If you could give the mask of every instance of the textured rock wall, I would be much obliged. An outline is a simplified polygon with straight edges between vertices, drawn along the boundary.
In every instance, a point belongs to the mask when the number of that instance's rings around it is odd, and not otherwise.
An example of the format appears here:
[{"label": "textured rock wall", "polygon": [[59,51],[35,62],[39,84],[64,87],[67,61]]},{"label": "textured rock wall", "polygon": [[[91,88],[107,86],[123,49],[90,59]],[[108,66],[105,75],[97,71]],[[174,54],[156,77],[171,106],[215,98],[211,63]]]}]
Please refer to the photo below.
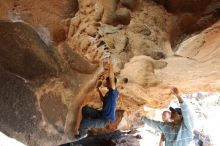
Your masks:
[{"label": "textured rock wall", "polygon": [[[118,80],[118,87],[120,94],[117,107],[117,120],[105,129],[92,129],[98,133],[107,133],[119,129],[128,129],[132,127],[132,122],[143,110],[143,105],[155,108],[166,107],[172,98],[169,94],[170,86],[179,86],[182,92],[191,92],[199,90],[214,91],[219,90],[219,30],[219,2],[215,0],[198,2],[190,1],[126,0],[75,0],[49,1],[10,0],[6,1],[0,0],[0,53],[0,89],[1,111],[6,111],[1,113],[0,130],[11,136],[29,145],[55,145],[67,142],[72,135],[77,132],[81,118],[81,108],[87,104],[97,108],[101,108],[101,103],[95,90],[94,90],[98,74],[100,73],[99,66],[107,56],[111,55]],[[101,91],[106,92],[104,86]]]}]

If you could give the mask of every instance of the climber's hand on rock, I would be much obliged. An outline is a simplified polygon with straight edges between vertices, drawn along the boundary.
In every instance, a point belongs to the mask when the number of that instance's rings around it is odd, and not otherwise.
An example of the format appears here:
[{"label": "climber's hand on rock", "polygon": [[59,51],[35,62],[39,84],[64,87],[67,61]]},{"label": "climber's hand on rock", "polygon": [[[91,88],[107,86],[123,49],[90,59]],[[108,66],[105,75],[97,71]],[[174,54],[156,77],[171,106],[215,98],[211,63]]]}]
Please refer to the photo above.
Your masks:
[{"label": "climber's hand on rock", "polygon": [[109,58],[108,63],[109,67],[112,67],[113,65],[111,58],[110,60]]},{"label": "climber's hand on rock", "polygon": [[179,93],[179,92],[178,88],[174,87],[172,87],[171,90],[171,94],[178,95]]},{"label": "climber's hand on rock", "polygon": [[178,88],[174,87],[171,88],[171,93],[175,95],[179,102],[179,103],[183,103],[184,102],[182,97],[179,95],[179,91]]}]

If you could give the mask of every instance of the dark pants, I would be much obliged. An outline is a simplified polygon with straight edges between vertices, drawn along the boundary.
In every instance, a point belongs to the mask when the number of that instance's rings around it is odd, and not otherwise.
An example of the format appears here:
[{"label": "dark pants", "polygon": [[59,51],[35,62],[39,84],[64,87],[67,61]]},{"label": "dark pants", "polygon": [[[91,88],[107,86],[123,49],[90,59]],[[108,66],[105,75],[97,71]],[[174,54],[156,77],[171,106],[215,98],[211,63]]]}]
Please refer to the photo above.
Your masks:
[{"label": "dark pants", "polygon": [[80,134],[86,134],[89,128],[105,128],[106,125],[109,120],[106,119],[102,117],[101,111],[98,110],[87,106],[85,106],[84,108],[83,106],[82,112],[82,116],[83,116],[82,120],[80,124],[80,128],[79,130]]}]

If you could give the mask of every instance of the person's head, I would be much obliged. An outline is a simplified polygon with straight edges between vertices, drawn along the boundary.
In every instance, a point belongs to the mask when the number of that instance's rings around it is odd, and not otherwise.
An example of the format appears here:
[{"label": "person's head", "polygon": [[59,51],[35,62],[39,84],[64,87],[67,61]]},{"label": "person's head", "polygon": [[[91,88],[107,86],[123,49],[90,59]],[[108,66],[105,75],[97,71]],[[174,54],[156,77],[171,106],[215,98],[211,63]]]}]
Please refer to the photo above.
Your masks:
[{"label": "person's head", "polygon": [[183,118],[182,115],[182,113],[181,108],[175,108],[171,107],[169,108],[171,112],[171,121],[172,119],[174,123],[181,123]]},{"label": "person's head", "polygon": [[[110,77],[107,77],[105,81],[105,85],[103,85],[109,89],[111,89]],[[116,85],[117,81],[116,76],[114,80],[114,81]]]},{"label": "person's head", "polygon": [[169,122],[171,117],[171,115],[170,111],[164,111],[162,114],[162,120],[165,122]]}]

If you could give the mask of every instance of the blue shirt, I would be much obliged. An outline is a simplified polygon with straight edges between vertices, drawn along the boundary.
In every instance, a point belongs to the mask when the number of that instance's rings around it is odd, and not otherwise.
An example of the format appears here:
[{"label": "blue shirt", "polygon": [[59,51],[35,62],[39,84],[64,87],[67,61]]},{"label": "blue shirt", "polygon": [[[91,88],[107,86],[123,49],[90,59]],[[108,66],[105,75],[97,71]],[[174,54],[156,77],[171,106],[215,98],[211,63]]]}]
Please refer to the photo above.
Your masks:
[{"label": "blue shirt", "polygon": [[161,122],[152,120],[145,117],[142,117],[142,120],[149,126],[153,128],[163,132],[165,137],[165,146],[191,146],[189,145],[193,144],[193,136],[194,120],[193,115],[190,110],[188,106],[184,101],[181,105],[181,107],[183,119],[182,123],[179,126],[177,125],[173,127],[170,126],[170,123],[166,122]]},{"label": "blue shirt", "polygon": [[117,89],[112,90],[111,88],[106,94],[104,97],[102,112],[103,119],[104,118],[108,120],[115,120],[115,114],[116,110],[117,98],[119,93],[118,93]]}]

